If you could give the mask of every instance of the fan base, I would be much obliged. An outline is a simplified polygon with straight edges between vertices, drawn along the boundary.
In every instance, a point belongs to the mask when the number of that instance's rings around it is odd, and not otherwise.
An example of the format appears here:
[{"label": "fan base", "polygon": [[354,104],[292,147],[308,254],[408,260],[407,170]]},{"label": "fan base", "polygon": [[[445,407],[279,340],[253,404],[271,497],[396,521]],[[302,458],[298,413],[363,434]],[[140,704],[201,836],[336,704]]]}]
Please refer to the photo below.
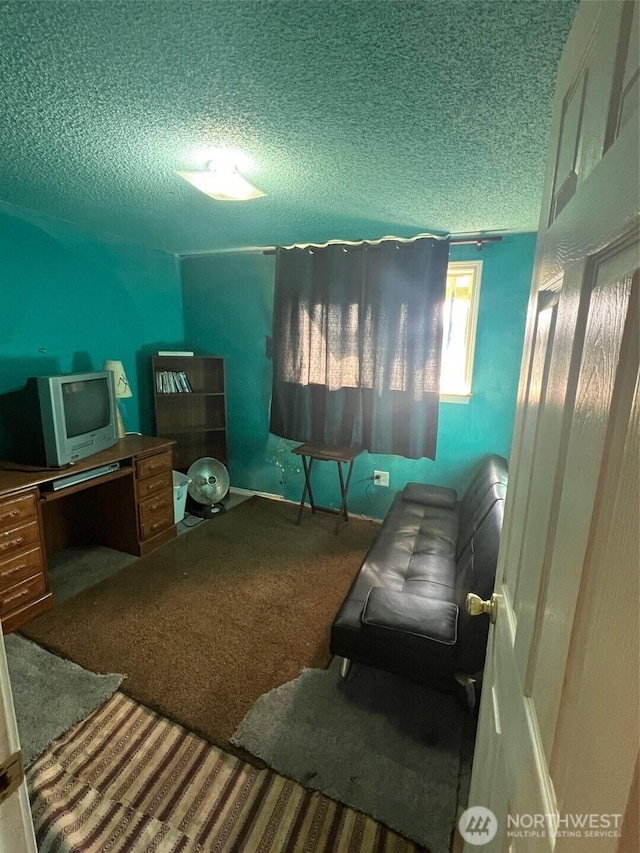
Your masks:
[{"label": "fan base", "polygon": [[222,503],[218,503],[211,505],[205,505],[197,504],[191,501],[191,505],[187,509],[190,514],[198,518],[207,519],[213,518],[226,512],[226,508]]}]

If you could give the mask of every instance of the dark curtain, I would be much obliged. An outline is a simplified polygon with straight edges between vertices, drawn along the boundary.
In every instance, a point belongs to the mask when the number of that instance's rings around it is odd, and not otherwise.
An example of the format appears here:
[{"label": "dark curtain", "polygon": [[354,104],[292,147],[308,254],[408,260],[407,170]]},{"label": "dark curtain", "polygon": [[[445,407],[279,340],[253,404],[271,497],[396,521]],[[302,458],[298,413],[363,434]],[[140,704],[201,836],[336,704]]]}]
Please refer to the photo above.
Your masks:
[{"label": "dark curtain", "polygon": [[437,433],[442,333],[442,306],[444,302],[449,241],[424,238],[408,243],[392,241],[354,246],[334,244],[319,248],[277,249],[273,330],[273,382],[270,431],[285,438],[339,445],[358,444],[373,453],[390,453],[412,458],[435,457]]}]

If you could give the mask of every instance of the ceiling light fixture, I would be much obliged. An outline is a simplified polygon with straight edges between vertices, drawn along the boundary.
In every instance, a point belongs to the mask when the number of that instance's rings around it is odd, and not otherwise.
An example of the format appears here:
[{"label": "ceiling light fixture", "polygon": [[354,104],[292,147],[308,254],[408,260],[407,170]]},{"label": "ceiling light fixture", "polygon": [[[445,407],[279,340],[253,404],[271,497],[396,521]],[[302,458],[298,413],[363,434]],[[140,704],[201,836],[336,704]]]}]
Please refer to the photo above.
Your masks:
[{"label": "ceiling light fixture", "polygon": [[266,194],[255,187],[240,174],[235,163],[226,158],[219,158],[209,161],[207,170],[201,171],[178,171],[177,173],[200,191],[215,199],[225,201],[247,200],[257,198]]}]

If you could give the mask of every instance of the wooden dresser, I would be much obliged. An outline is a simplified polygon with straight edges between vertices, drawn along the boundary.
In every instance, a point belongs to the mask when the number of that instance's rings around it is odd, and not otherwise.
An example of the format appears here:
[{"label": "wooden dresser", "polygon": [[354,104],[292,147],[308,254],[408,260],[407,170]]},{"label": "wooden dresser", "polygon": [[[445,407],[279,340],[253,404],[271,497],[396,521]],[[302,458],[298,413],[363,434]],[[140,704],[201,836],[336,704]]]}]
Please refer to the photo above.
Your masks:
[{"label": "wooden dresser", "polygon": [[[9,633],[53,606],[47,571],[47,556],[72,544],[95,543],[140,556],[147,554],[176,536],[173,509],[173,442],[169,440],[132,435],[123,437],[114,447],[96,454],[64,470],[26,468],[11,471],[12,462],[3,462],[0,472],[0,617],[3,633]],[[79,482],[59,486],[71,474],[79,476]]]},{"label": "wooden dresser", "polygon": [[49,608],[51,598],[46,575],[38,490],[32,489],[11,495],[0,501],[0,616],[5,634],[22,624],[20,614],[28,610],[31,618]]}]

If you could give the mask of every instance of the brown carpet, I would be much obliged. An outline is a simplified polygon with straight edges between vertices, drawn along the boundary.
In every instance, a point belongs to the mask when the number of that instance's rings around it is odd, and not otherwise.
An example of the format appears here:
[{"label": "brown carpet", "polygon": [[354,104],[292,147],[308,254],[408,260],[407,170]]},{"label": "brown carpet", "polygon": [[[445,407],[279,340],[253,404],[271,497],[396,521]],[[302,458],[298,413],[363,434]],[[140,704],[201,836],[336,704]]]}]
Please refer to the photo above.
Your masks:
[{"label": "brown carpet", "polygon": [[228,748],[229,737],[260,695],[296,677],[304,667],[326,667],[330,658],[328,646],[330,625],[378,528],[374,523],[353,519],[334,536],[334,515],[306,515],[300,528],[294,524],[297,508],[293,505],[254,497],[219,518],[213,519],[135,562],[116,575],[88,589],[22,628],[22,634],[93,672],[124,672],[123,692],[218,745]]}]

